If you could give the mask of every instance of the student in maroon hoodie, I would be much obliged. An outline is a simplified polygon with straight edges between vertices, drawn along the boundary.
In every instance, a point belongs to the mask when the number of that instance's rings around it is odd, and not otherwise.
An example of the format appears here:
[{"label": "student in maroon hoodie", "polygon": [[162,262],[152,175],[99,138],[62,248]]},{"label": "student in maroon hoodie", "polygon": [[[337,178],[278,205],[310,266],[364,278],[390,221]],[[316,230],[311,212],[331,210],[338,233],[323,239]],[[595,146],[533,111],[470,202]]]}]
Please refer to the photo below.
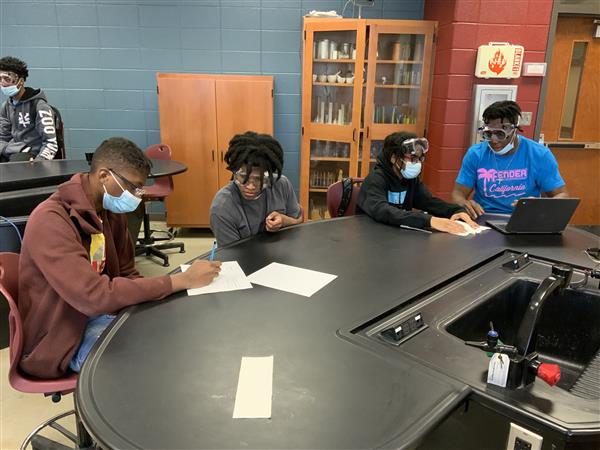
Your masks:
[{"label": "student in maroon hoodie", "polygon": [[148,278],[141,277],[134,267],[134,248],[127,229],[125,213],[137,207],[143,194],[143,187],[150,170],[150,162],[139,148],[132,142],[122,138],[112,138],[103,142],[95,152],[89,174],[76,174],[67,182],[59,186],[58,191],[34,210],[28,221],[20,259],[19,304],[24,326],[23,356],[20,366],[28,374],[42,378],[56,378],[71,370],[78,371],[95,341],[120,309],[133,304],[160,299],[176,291],[208,285],[220,270],[220,262],[197,261],[184,273]]}]

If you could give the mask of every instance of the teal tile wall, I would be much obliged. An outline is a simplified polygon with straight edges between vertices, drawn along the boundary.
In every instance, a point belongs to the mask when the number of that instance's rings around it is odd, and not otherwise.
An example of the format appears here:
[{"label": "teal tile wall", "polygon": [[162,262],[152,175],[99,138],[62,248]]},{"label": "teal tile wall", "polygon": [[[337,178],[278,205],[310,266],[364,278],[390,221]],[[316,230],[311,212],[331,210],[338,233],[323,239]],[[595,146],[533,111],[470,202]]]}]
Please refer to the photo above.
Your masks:
[{"label": "teal tile wall", "polygon": [[[80,159],[107,137],[119,135],[132,139],[142,148],[160,141],[155,75],[157,71],[265,74],[275,77],[274,120],[275,136],[281,141],[286,153],[285,172],[298,189],[300,143],[301,103],[300,99],[301,31],[302,16],[313,9],[342,11],[344,0],[41,0],[0,0],[0,54],[17,56],[28,62],[30,69],[29,86],[44,88],[52,104],[60,109],[64,117],[69,158]],[[363,17],[398,19],[421,19],[423,15],[423,0],[376,0],[374,7],[363,9]],[[345,17],[353,17],[350,4],[345,11]]]}]

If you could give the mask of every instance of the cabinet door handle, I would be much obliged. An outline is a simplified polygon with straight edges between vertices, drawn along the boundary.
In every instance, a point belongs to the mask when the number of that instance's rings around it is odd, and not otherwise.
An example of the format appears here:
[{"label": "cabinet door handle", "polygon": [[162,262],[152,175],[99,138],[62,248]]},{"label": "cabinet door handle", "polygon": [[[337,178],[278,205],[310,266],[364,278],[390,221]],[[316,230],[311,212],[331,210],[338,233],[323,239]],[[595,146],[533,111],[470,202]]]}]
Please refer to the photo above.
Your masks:
[{"label": "cabinet door handle", "polygon": [[368,125],[366,128],[366,138],[369,138],[370,129]]},{"label": "cabinet door handle", "polygon": [[354,127],[353,132],[352,138],[355,143],[356,141],[356,127],[355,129]]},{"label": "cabinet door handle", "polygon": [[224,161],[224,153],[221,149],[220,155],[221,153],[221,161]]},{"label": "cabinet door handle", "polygon": [[212,160],[214,163],[215,159],[215,151],[213,148],[212,153]]}]

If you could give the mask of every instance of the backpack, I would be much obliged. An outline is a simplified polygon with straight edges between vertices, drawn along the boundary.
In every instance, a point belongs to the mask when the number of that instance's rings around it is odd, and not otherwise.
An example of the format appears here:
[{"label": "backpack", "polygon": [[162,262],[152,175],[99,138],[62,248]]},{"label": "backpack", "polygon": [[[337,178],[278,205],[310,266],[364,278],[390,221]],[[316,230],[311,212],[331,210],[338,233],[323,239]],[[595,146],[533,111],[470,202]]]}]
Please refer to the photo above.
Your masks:
[{"label": "backpack", "polygon": [[[337,210],[337,214],[336,217],[343,217],[348,209],[350,205],[353,196],[354,184],[359,191],[363,180],[362,178],[355,178],[347,177],[342,180],[342,191],[341,200]],[[354,213],[354,211],[351,212]]]},{"label": "backpack", "polygon": [[[53,113],[55,125],[55,132],[57,140],[57,145],[58,149],[55,154],[53,159],[65,159],[66,157],[65,149],[64,132],[64,123],[61,116],[60,112],[57,108],[46,101],[46,102],[51,109]],[[31,102],[31,110],[35,109],[37,102],[41,100],[41,99]],[[31,118],[35,116],[35,112],[31,111],[34,114],[30,114]]]},{"label": "backpack", "polygon": [[65,149],[64,132],[64,123],[61,116],[60,112],[57,108],[52,105],[48,104],[52,110],[54,114],[55,122],[55,126],[57,141],[58,149],[55,155],[54,159],[65,159],[66,157]]}]

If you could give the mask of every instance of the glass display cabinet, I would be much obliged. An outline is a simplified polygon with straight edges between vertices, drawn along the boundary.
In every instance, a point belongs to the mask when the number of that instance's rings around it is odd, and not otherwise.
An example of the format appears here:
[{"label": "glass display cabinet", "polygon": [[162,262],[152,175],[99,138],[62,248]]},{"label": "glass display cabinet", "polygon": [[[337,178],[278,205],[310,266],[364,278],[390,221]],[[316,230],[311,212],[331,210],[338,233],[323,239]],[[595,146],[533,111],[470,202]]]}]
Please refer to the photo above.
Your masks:
[{"label": "glass display cabinet", "polygon": [[373,166],[385,138],[391,132],[405,130],[424,135],[429,96],[431,65],[436,22],[382,20],[304,18],[304,51],[302,91],[302,135],[300,199],[309,220],[327,218],[326,193],[329,185],[346,177],[365,177]]}]

